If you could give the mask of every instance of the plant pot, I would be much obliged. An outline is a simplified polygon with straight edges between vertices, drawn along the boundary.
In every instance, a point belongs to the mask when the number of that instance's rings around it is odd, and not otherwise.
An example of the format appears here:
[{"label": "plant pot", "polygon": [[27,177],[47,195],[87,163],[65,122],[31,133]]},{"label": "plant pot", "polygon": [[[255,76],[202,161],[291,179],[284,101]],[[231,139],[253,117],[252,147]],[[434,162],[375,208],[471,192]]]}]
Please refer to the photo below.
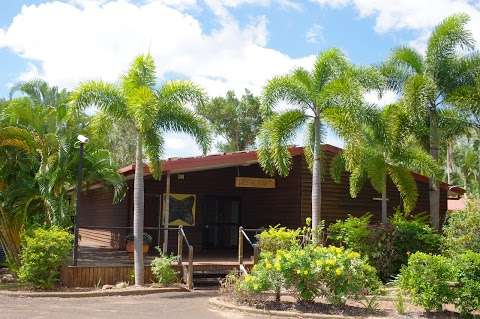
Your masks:
[{"label": "plant pot", "polygon": [[[133,254],[134,250],[134,241],[127,241],[126,244],[126,251]],[[145,243],[143,243],[143,254],[145,255],[149,250],[149,244]]]}]

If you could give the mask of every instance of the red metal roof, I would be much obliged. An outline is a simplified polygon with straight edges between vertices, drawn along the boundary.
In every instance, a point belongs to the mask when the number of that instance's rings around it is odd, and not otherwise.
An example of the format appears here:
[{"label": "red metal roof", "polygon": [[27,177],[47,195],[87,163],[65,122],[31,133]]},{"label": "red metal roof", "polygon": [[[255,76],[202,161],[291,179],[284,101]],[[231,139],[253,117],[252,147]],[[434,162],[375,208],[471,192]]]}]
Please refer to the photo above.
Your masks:
[{"label": "red metal roof", "polygon": [[[171,173],[182,173],[212,169],[236,166],[244,166],[258,163],[257,152],[253,150],[251,151],[245,151],[226,153],[213,154],[204,156],[177,158],[170,158],[164,161],[163,171]],[[337,154],[342,151],[342,149],[328,144],[323,144],[322,151]],[[134,173],[135,169],[135,165],[133,164],[120,169],[119,172],[125,175],[130,175]],[[303,147],[294,146],[289,148],[290,154],[294,156],[302,155],[304,151]],[[428,183],[429,178],[417,173],[412,173],[415,179],[416,180],[423,183]],[[459,194],[465,193],[463,189],[456,187],[449,190]],[[144,171],[145,175],[149,175],[150,173],[148,165],[144,165]],[[447,190],[449,185],[443,182],[441,184],[441,188]]]}]

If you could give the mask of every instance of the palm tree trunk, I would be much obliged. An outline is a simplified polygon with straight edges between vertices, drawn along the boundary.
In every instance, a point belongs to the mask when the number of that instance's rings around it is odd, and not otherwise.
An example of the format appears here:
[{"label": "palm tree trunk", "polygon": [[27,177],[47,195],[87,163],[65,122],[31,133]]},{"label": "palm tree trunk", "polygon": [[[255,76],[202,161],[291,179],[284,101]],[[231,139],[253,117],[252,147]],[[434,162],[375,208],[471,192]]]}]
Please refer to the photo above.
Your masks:
[{"label": "palm tree trunk", "polygon": [[[434,229],[439,229],[440,227],[439,204],[440,206],[440,192],[437,181],[435,177],[431,177],[429,180],[429,195],[430,213],[431,223]],[[432,107],[430,111],[430,153],[433,158],[438,162],[439,135],[438,133],[437,118],[436,109]]]},{"label": "palm tree trunk", "polygon": [[446,166],[447,178],[447,182],[450,186],[452,183],[452,177],[451,177],[453,169],[453,143],[452,141],[448,141],[447,143]]},{"label": "palm tree trunk", "polygon": [[137,286],[142,286],[144,283],[144,271],[143,248],[143,238],[144,216],[144,166],[143,161],[142,140],[141,133],[137,132],[136,158],[134,184],[134,210],[133,214],[134,232],[134,262],[135,284]]},{"label": "palm tree trunk", "polygon": [[315,135],[314,138],[313,162],[312,173],[312,237],[314,243],[318,243],[320,238],[317,230],[320,223],[321,217],[321,123],[319,117],[315,117],[314,124]]},{"label": "palm tree trunk", "polygon": [[388,220],[387,205],[387,176],[386,172],[384,172],[383,181],[384,187],[382,193],[382,207],[381,218],[382,224],[387,224]]}]

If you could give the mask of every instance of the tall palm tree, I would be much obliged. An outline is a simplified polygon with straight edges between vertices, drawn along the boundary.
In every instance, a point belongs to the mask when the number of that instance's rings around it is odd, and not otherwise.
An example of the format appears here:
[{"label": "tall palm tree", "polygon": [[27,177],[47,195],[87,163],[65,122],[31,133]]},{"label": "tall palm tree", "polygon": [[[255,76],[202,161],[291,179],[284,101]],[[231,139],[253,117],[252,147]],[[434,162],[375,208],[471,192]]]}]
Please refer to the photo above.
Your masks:
[{"label": "tall palm tree", "polygon": [[[411,116],[411,127],[416,133],[421,142],[430,153],[434,159],[438,160],[440,133],[439,124],[442,110],[448,107],[447,98],[458,87],[473,81],[480,64],[480,57],[473,52],[474,48],[474,41],[470,31],[465,28],[470,17],[463,14],[457,14],[446,18],[435,28],[430,36],[425,54],[423,55],[412,48],[402,47],[395,49],[383,67],[384,72],[389,79],[390,87],[398,92],[404,92],[403,103]],[[432,225],[438,229],[440,225],[439,215],[440,193],[437,179],[433,175],[430,179],[430,213]]]},{"label": "tall palm tree", "polygon": [[374,106],[366,109],[357,120],[358,127],[353,130],[348,125],[346,130],[343,129],[344,123],[343,117],[339,116],[337,121],[331,120],[332,124],[340,134],[346,142],[343,152],[334,158],[330,167],[331,174],[336,182],[340,182],[344,169],[350,173],[350,192],[352,197],[356,197],[366,179],[368,179],[375,190],[381,193],[381,220],[385,225],[388,221],[387,210],[387,202],[388,178],[392,181],[401,194],[405,212],[410,212],[415,206],[418,196],[415,179],[409,170],[414,169],[432,175],[438,174],[439,167],[427,152],[413,140],[411,134],[404,129],[405,117],[398,105],[392,104],[381,110]]},{"label": "tall palm tree", "polygon": [[136,154],[134,184],[134,253],[135,283],[138,287],[144,283],[144,268],[142,248],[143,241],[144,213],[144,183],[143,179],[144,169],[143,154],[147,156],[153,177],[158,179],[161,175],[161,159],[163,152],[163,133],[168,131],[183,132],[193,136],[204,152],[208,150],[210,143],[209,131],[204,121],[186,107],[187,103],[199,104],[205,102],[205,94],[199,87],[188,81],[170,81],[163,83],[157,90],[156,85],[155,63],[149,54],[136,57],[127,73],[122,76],[120,85],[112,84],[99,81],[92,81],[81,84],[75,91],[72,98],[73,104],[79,109],[84,109],[89,106],[94,105],[100,109],[100,117],[103,121],[99,128],[106,129],[111,122],[120,120],[132,123],[136,131],[136,136],[125,136],[136,139]]},{"label": "tall palm tree", "polygon": [[[329,114],[339,109],[350,110],[344,114],[348,118],[363,102],[364,87],[381,87],[377,72],[373,68],[361,69],[352,66],[340,50],[336,49],[329,49],[319,54],[311,72],[301,68],[296,69],[290,74],[273,78],[267,84],[264,90],[264,113],[269,119],[265,121],[259,135],[259,161],[264,170],[271,175],[277,173],[283,176],[287,175],[291,166],[291,156],[288,150],[288,145],[293,137],[306,123],[308,132],[307,136],[305,155],[312,169],[312,225],[314,229],[320,224],[321,214],[321,159],[322,125],[328,120]],[[281,101],[285,101],[296,107],[272,116],[274,106]]]}]

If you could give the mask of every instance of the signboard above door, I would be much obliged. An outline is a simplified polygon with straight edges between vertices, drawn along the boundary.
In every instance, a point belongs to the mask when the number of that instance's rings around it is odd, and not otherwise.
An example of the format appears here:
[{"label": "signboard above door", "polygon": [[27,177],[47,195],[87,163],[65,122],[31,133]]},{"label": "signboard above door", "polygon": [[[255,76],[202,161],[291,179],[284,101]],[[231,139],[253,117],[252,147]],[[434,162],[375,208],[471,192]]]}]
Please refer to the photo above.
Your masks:
[{"label": "signboard above door", "polygon": [[235,180],[235,187],[256,188],[274,188],[276,187],[275,180],[274,178],[263,178],[241,177],[236,177]]}]

